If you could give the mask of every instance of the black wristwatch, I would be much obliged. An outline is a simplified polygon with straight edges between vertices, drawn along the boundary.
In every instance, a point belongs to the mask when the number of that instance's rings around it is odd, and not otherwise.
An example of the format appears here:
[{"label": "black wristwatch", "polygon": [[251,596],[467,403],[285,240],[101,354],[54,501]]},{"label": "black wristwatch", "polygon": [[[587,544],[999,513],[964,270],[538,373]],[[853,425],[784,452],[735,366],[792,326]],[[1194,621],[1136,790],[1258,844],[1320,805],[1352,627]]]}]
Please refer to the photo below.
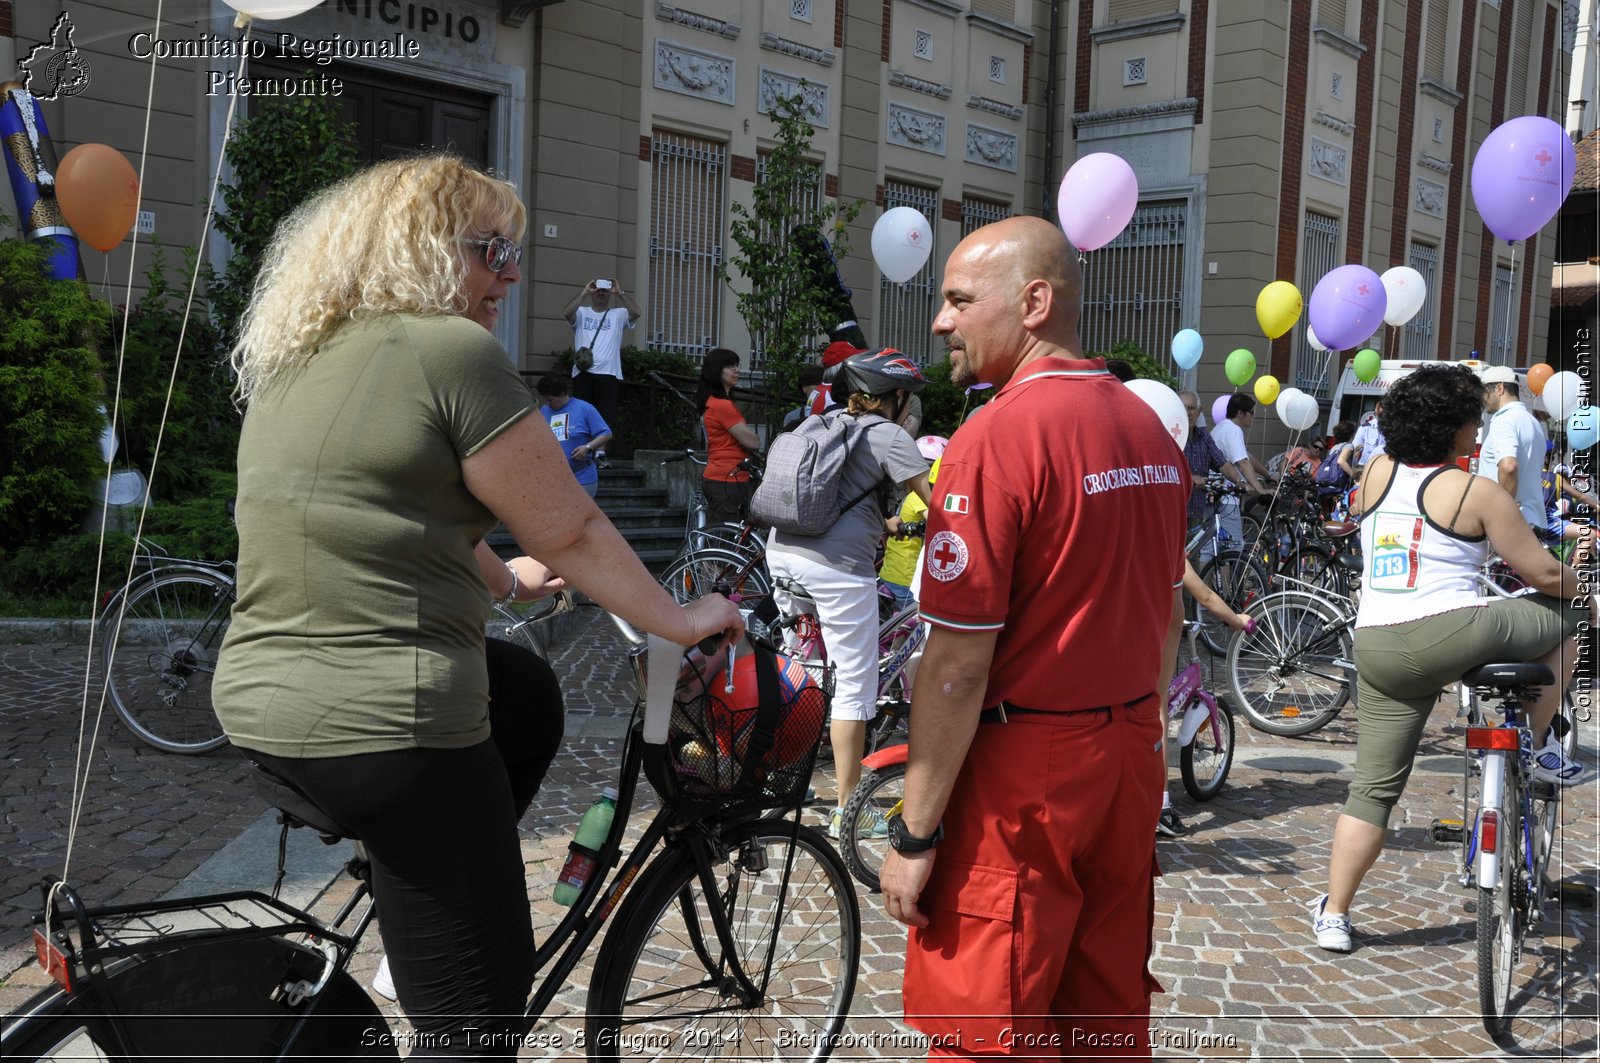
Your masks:
[{"label": "black wristwatch", "polygon": [[891,848],[900,853],[917,853],[930,850],[937,846],[943,836],[942,821],[931,835],[922,838],[913,834],[906,829],[901,815],[896,814],[887,819],[888,839]]}]

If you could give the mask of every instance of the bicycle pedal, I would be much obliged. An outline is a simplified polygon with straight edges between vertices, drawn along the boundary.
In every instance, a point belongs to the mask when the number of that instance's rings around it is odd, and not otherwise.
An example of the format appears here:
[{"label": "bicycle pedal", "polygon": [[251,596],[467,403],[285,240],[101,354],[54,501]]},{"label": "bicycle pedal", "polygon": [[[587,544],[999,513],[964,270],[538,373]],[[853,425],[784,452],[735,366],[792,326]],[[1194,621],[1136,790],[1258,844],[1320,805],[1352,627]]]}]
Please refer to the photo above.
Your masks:
[{"label": "bicycle pedal", "polygon": [[1600,910],[1600,889],[1586,882],[1562,881],[1555,884],[1551,893],[1564,906],[1590,911]]},{"label": "bicycle pedal", "polygon": [[1454,842],[1458,843],[1464,840],[1465,835],[1463,821],[1454,819],[1434,819],[1430,826],[1430,832],[1433,840],[1443,842]]}]

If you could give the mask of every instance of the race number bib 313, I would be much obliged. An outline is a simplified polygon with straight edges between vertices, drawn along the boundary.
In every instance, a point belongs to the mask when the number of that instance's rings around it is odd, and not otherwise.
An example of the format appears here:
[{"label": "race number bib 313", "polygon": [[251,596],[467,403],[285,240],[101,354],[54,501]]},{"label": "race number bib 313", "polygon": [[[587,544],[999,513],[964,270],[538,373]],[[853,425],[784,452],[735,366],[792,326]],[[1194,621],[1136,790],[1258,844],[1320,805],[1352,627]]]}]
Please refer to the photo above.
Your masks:
[{"label": "race number bib 313", "polygon": [[1366,584],[1368,589],[1393,593],[1414,591],[1418,585],[1418,564],[1419,550],[1425,519],[1420,515],[1389,515],[1374,515],[1375,524],[1372,554]]}]

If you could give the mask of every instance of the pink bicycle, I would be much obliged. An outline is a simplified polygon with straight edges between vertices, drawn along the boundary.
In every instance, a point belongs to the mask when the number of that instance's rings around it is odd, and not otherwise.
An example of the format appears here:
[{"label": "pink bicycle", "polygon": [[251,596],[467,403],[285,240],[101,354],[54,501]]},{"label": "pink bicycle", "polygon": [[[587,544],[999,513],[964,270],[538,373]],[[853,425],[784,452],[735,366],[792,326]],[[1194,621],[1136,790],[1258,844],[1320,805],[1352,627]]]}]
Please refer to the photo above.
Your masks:
[{"label": "pink bicycle", "polygon": [[[1226,701],[1205,689],[1196,643],[1201,623],[1189,620],[1185,626],[1191,663],[1172,678],[1168,696],[1168,722],[1180,720],[1178,739],[1180,769],[1185,789],[1195,800],[1209,800],[1221,791],[1232,765],[1235,745],[1234,715]],[[879,890],[878,872],[888,851],[886,819],[899,811],[903,801],[908,745],[901,743],[882,746],[863,758],[864,776],[843,807],[839,848],[850,873],[871,891]]]}]

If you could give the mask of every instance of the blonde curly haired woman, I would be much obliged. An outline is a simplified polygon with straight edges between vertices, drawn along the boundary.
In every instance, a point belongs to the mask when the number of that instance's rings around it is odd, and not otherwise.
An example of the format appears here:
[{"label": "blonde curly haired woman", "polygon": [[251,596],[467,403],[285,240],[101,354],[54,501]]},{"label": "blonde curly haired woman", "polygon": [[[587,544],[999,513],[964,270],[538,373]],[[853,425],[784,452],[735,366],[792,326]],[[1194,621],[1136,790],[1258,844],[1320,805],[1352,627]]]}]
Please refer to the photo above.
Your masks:
[{"label": "blonde curly haired woman", "polygon": [[[520,795],[491,735],[484,629],[492,597],[532,598],[552,581],[552,570],[639,627],[684,644],[741,626],[736,609],[715,597],[681,608],[663,591],[569,473],[565,458],[491,329],[518,270],[526,214],[514,188],[446,155],[383,162],[320,193],[283,223],[268,254],[232,356],[246,410],[239,451],[239,595],[213,687],[216,710],[235,745],[301,791],[368,847],[383,937],[400,1001],[421,1034],[411,1058],[516,1055],[502,1034],[517,1029],[531,983],[532,934],[517,824]],[[499,519],[534,556],[501,564],[480,542]]]}]

